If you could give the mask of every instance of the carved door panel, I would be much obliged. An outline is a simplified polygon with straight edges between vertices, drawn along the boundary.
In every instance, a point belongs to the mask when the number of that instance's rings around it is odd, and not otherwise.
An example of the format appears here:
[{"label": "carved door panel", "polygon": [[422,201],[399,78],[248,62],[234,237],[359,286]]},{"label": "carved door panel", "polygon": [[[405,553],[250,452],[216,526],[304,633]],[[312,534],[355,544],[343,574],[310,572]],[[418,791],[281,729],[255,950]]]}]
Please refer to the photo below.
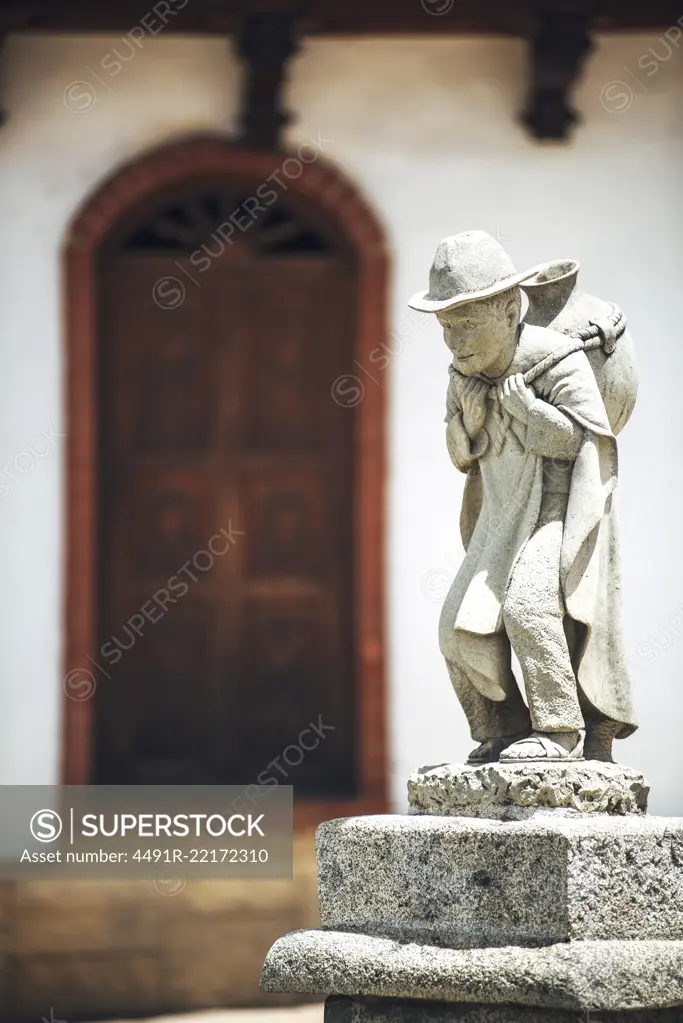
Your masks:
[{"label": "carved door panel", "polygon": [[200,274],[186,251],[165,251],[157,244],[118,246],[103,258],[100,273],[100,470],[99,661],[103,680],[97,692],[97,780],[103,782],[254,782],[269,777],[294,784],[298,795],[349,795],[354,791],[353,576],[353,410],[341,408],[331,398],[331,381],[351,368],[353,344],[353,268],[329,247],[269,251],[255,231],[248,244],[234,245]]},{"label": "carved door panel", "polygon": [[[322,760],[340,779],[348,769],[352,737],[351,587],[353,554],[352,517],[352,423],[331,398],[331,383],[348,366],[350,330],[349,279],[341,267],[320,261],[304,266],[280,264],[264,294],[258,280],[251,290],[249,343],[242,348],[243,406],[240,491],[247,534],[243,548],[244,597],[240,660],[259,713],[241,734],[240,760],[258,774],[277,756],[307,791],[326,795],[325,774],[319,773]],[[310,731],[312,724],[320,730],[322,722],[335,730]],[[276,763],[267,773],[275,777],[280,769]]]}]

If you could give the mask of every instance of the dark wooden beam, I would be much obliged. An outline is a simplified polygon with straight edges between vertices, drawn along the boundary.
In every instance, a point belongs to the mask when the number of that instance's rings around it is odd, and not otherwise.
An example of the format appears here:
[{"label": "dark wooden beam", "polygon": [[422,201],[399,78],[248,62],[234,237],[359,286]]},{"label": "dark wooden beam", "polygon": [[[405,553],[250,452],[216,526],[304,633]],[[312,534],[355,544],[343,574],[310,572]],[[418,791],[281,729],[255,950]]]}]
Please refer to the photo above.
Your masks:
[{"label": "dark wooden beam", "polygon": [[530,42],[530,82],[527,103],[522,115],[522,120],[537,139],[565,140],[578,118],[571,105],[570,95],[583,63],[593,44],[588,34],[590,13],[588,5],[574,5],[573,9],[555,0],[546,0],[539,8],[536,27]]},{"label": "dark wooden beam", "polygon": [[[0,21],[6,23],[6,17],[29,30],[45,32],[110,32],[123,35],[148,20],[153,32],[236,35],[245,16],[250,13],[287,14],[292,0],[133,0],[0,0]],[[450,9],[446,0],[353,0],[306,0],[307,34],[338,35],[361,34],[365,35],[420,34],[430,35],[499,34],[529,38],[536,21],[536,0],[454,0]],[[597,0],[593,8],[593,27],[599,31],[665,30],[681,17],[680,0]]]}]

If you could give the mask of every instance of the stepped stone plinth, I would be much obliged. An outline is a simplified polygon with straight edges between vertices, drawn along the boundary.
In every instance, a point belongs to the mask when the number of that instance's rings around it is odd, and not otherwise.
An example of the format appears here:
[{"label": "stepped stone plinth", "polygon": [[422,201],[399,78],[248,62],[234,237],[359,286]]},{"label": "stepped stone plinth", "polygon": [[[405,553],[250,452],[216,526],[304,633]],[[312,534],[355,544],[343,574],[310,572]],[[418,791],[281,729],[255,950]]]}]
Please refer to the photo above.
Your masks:
[{"label": "stepped stone plinth", "polygon": [[446,765],[418,770],[410,780],[411,813],[340,819],[321,824],[317,838],[321,930],[297,931],[278,940],[268,954],[261,979],[265,991],[326,995],[326,1023],[447,1023],[608,1023],[670,1023],[683,1021],[683,820],[644,816],[648,788],[641,775],[613,764],[582,762],[561,769],[556,764],[463,766]]}]

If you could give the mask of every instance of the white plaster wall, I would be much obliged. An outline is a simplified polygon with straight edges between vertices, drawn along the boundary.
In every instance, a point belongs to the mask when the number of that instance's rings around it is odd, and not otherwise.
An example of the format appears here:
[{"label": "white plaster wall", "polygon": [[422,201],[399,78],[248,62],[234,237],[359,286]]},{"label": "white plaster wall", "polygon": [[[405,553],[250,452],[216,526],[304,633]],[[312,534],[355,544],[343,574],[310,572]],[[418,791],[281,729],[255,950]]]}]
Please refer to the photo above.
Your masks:
[{"label": "white plaster wall", "polygon": [[[524,47],[515,41],[426,39],[310,41],[294,65],[288,103],[300,116],[290,132],[293,142],[321,132],[329,155],[361,185],[385,224],[395,260],[390,320],[398,338],[407,296],[423,285],[435,246],[444,234],[479,226],[500,238],[521,268],[556,255],[580,259],[584,287],[625,307],[640,354],[642,385],[636,415],[622,436],[620,490],[627,645],[643,728],[617,751],[622,759],[645,770],[653,784],[652,811],[683,815],[683,640],[682,560],[683,470],[679,453],[683,359],[679,310],[683,255],[680,195],[683,79],[679,58],[655,37],[602,38],[576,96],[584,121],[570,146],[532,143],[516,123],[525,77]],[[0,527],[0,636],[4,670],[0,682],[0,782],[45,782],[57,778],[60,698],[63,446],[58,438],[43,459],[20,458],[21,473],[11,464],[43,431],[60,430],[62,371],[58,250],[68,221],[82,200],[111,168],[161,142],[190,131],[231,127],[239,78],[227,41],[160,37],[149,39],[115,77],[109,73],[117,37],[13,38],[7,55],[5,95],[11,118],[0,134],[0,289],[4,333],[0,399],[0,467],[8,464],[16,482],[0,476]],[[392,789],[397,806],[402,806],[406,775],[418,764],[463,758],[471,743],[437,651],[436,630],[440,601],[459,561],[458,520],[462,481],[445,454],[442,419],[448,357],[433,323],[413,313],[390,366],[389,639]]]}]

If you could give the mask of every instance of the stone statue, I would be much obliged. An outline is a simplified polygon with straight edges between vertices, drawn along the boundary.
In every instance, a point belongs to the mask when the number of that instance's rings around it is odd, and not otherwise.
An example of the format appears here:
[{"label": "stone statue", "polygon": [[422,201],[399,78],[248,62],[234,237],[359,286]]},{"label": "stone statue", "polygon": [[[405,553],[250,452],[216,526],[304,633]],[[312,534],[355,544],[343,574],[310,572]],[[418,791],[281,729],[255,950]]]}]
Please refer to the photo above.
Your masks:
[{"label": "stone statue", "polygon": [[[556,1023],[598,1019],[615,1023],[672,1023],[683,1020],[683,819],[646,817],[649,786],[639,771],[610,762],[612,739],[630,734],[636,727],[619,626],[619,567],[613,503],[617,472],[615,438],[633,411],[637,386],[633,348],[623,315],[616,307],[576,290],[577,263],[559,259],[519,275],[501,246],[481,231],[447,237],[436,251],[428,292],[414,296],[410,305],[437,315],[453,358],[447,397],[447,442],[452,461],[467,475],[461,520],[466,555],[444,604],[439,641],[453,684],[479,745],[467,763],[419,767],[408,780],[409,812],[338,818],[319,825],[316,842],[321,929],[296,931],[279,939],[268,953],[261,980],[264,991],[326,995],[325,1023],[531,1023]],[[510,668],[513,650],[521,664],[526,703]]]},{"label": "stone statue", "polygon": [[[460,524],[466,555],[443,605],[439,631],[441,652],[477,745],[467,763],[611,760],[612,738],[629,736],[636,726],[620,628],[620,577],[614,501],[617,472],[616,435],[632,413],[637,387],[632,345],[623,316],[616,307],[576,291],[577,263],[564,259],[518,274],[505,250],[486,233],[474,230],[446,238],[439,246],[431,269],[429,290],[413,296],[410,307],[437,315],[453,358],[447,395],[446,444],[455,467],[467,475]],[[511,648],[519,659],[526,695],[524,702],[511,667]]]}]

